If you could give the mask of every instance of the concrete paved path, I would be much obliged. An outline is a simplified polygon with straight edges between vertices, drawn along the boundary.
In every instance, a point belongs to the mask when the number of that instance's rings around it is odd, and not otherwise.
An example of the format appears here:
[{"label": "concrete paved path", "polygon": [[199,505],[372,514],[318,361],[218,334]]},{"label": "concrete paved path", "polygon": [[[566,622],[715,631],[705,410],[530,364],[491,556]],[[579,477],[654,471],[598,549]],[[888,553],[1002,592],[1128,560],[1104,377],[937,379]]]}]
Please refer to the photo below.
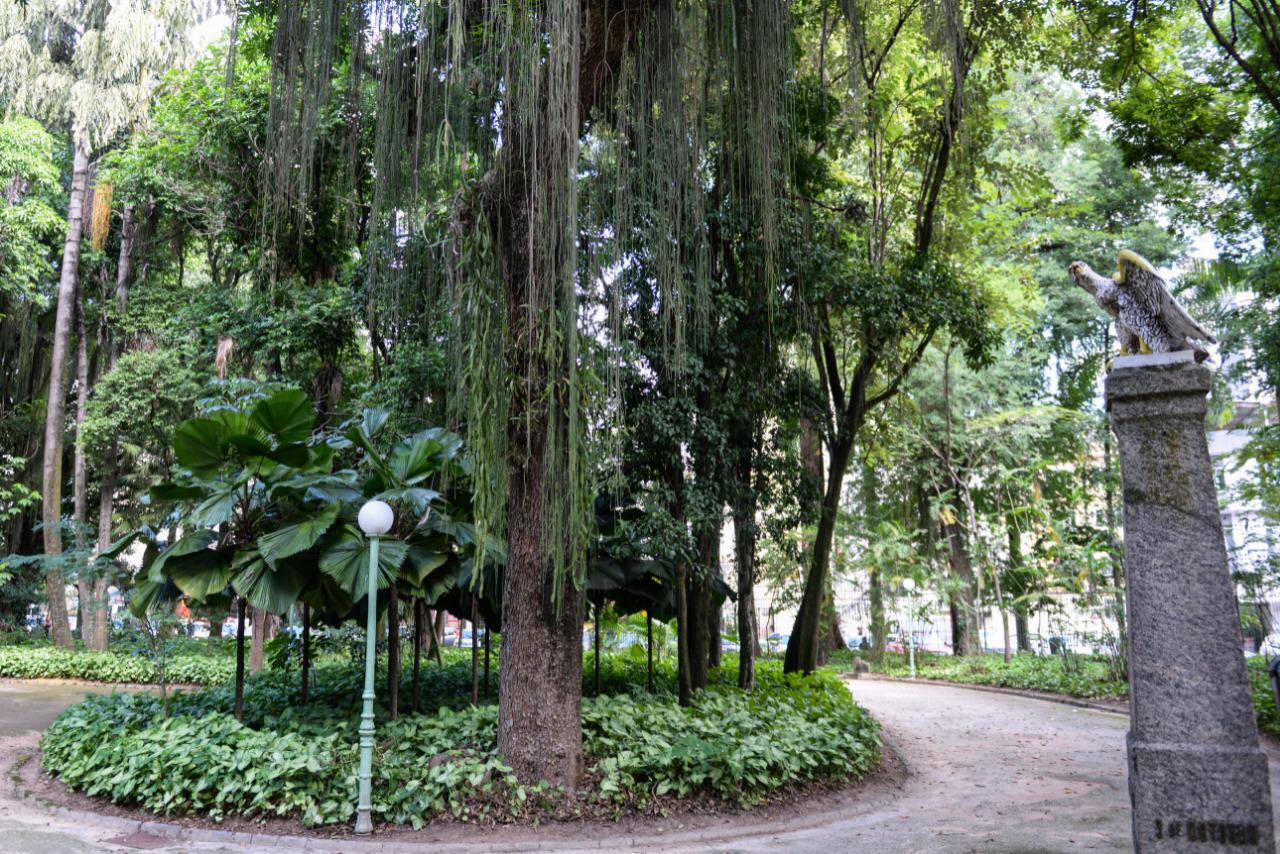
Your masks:
[{"label": "concrete paved path", "polygon": [[[1038,700],[934,685],[864,680],[849,683],[854,696],[884,723],[887,737],[911,772],[896,798],[811,821],[804,827],[752,826],[749,816],[725,829],[732,839],[675,842],[671,839],[602,840],[597,834],[582,843],[593,850],[695,852],[795,852],[801,854],[924,852],[1008,852],[1131,851],[1124,753],[1126,717]],[[6,780],[0,800],[0,849],[34,854],[139,850],[110,842],[121,834],[46,815],[28,804],[12,801]],[[82,696],[84,688],[15,692],[11,685],[0,684],[0,735],[12,737],[22,725],[19,717],[44,727],[61,706]],[[191,842],[148,845],[149,850],[247,852],[276,850],[260,838],[247,845]],[[397,846],[387,840],[382,850],[458,851],[503,850],[493,841],[470,846],[445,845]],[[1272,756],[1272,790],[1280,804],[1280,763]],[[574,850],[577,846],[562,839],[549,850]],[[319,850],[343,850],[321,842]]]}]

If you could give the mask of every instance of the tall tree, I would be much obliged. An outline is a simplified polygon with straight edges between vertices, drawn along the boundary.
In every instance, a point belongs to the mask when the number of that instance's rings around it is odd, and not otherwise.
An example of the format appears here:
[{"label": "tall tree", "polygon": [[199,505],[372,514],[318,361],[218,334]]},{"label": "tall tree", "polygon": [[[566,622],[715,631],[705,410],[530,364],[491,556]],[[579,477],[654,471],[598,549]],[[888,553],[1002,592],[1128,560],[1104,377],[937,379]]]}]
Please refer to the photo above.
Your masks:
[{"label": "tall tree", "polygon": [[[845,477],[858,436],[869,416],[897,394],[938,333],[946,330],[963,343],[966,356],[980,360],[991,343],[990,328],[984,319],[983,296],[945,260],[937,224],[946,202],[947,179],[963,154],[965,121],[989,96],[988,88],[972,78],[979,58],[1015,53],[1027,43],[1024,25],[1035,12],[1034,4],[988,0],[950,1],[937,3],[844,4],[842,27],[824,15],[809,44],[819,56],[815,86],[825,99],[832,80],[848,78],[854,97],[841,124],[836,104],[824,111],[829,123],[858,130],[847,137],[850,149],[862,148],[860,182],[852,188],[837,187],[823,171],[801,194],[814,200],[815,218],[844,250],[816,262],[805,299],[812,319],[810,349],[826,405],[823,430],[828,459],[824,491],[803,594],[786,656],[786,670],[810,672],[817,666],[833,539]],[[923,73],[930,77],[935,98],[904,114],[895,95]],[[816,134],[809,150],[820,160],[833,133]],[[935,51],[922,71],[920,49]]]},{"label": "tall tree", "polygon": [[[42,3],[6,4],[0,11],[0,40],[6,45],[0,70],[0,87],[14,109],[68,129],[73,153],[66,236],[60,273],[44,434],[42,490],[42,519],[45,554],[54,558],[62,553],[63,458],[70,343],[73,332],[85,203],[92,150],[110,143],[121,130],[144,119],[154,90],[165,70],[188,54],[191,28],[199,6],[189,0],[118,0],[105,7],[66,0],[51,0]],[[52,635],[58,646],[71,646],[61,568],[49,568],[46,579]]]}]

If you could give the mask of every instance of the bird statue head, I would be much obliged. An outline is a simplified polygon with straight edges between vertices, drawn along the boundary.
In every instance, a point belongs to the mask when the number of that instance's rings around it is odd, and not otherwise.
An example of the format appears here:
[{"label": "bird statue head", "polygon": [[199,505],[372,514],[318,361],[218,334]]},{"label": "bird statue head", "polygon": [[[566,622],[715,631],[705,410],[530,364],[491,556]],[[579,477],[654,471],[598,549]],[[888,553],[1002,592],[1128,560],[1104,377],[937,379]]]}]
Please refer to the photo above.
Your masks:
[{"label": "bird statue head", "polygon": [[1090,294],[1096,297],[1097,293],[1096,285],[1094,281],[1098,276],[1088,265],[1080,261],[1076,261],[1069,266],[1068,271],[1075,283]]},{"label": "bird statue head", "polygon": [[1125,263],[1127,262],[1138,268],[1155,275],[1156,269],[1143,257],[1130,249],[1124,249],[1119,252],[1117,259],[1117,271],[1112,277],[1116,284],[1121,285],[1125,284]]}]

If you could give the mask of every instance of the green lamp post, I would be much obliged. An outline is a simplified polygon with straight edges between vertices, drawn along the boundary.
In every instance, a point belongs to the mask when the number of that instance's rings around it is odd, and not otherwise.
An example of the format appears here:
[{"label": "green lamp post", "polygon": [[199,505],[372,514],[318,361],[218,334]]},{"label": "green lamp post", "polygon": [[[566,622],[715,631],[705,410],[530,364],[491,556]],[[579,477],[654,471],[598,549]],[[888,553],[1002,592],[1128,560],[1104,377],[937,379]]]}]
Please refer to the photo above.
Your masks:
[{"label": "green lamp post", "polygon": [[359,730],[360,753],[359,774],[359,788],[355,834],[367,834],[372,832],[371,808],[371,781],[374,728],[374,683],[376,652],[376,634],[377,614],[376,602],[379,538],[390,531],[394,522],[393,510],[387,503],[372,499],[362,506],[358,514],[358,525],[370,539],[370,553],[367,596],[365,680],[363,696],[363,708]]}]

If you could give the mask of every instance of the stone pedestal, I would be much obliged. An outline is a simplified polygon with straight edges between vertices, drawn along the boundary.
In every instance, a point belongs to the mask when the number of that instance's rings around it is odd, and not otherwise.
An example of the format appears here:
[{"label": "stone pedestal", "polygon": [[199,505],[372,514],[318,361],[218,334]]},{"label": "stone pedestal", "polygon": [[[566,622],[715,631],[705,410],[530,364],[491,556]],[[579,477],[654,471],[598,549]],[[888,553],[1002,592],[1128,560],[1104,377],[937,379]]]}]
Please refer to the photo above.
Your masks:
[{"label": "stone pedestal", "polygon": [[1131,730],[1127,740],[1135,848],[1138,852],[1275,851],[1267,759],[1260,749],[1242,648],[1238,611],[1229,570],[1205,429],[1206,401],[1211,373],[1192,361],[1190,352],[1116,358],[1106,381],[1106,401],[1119,448],[1122,471],[1129,644]]}]

